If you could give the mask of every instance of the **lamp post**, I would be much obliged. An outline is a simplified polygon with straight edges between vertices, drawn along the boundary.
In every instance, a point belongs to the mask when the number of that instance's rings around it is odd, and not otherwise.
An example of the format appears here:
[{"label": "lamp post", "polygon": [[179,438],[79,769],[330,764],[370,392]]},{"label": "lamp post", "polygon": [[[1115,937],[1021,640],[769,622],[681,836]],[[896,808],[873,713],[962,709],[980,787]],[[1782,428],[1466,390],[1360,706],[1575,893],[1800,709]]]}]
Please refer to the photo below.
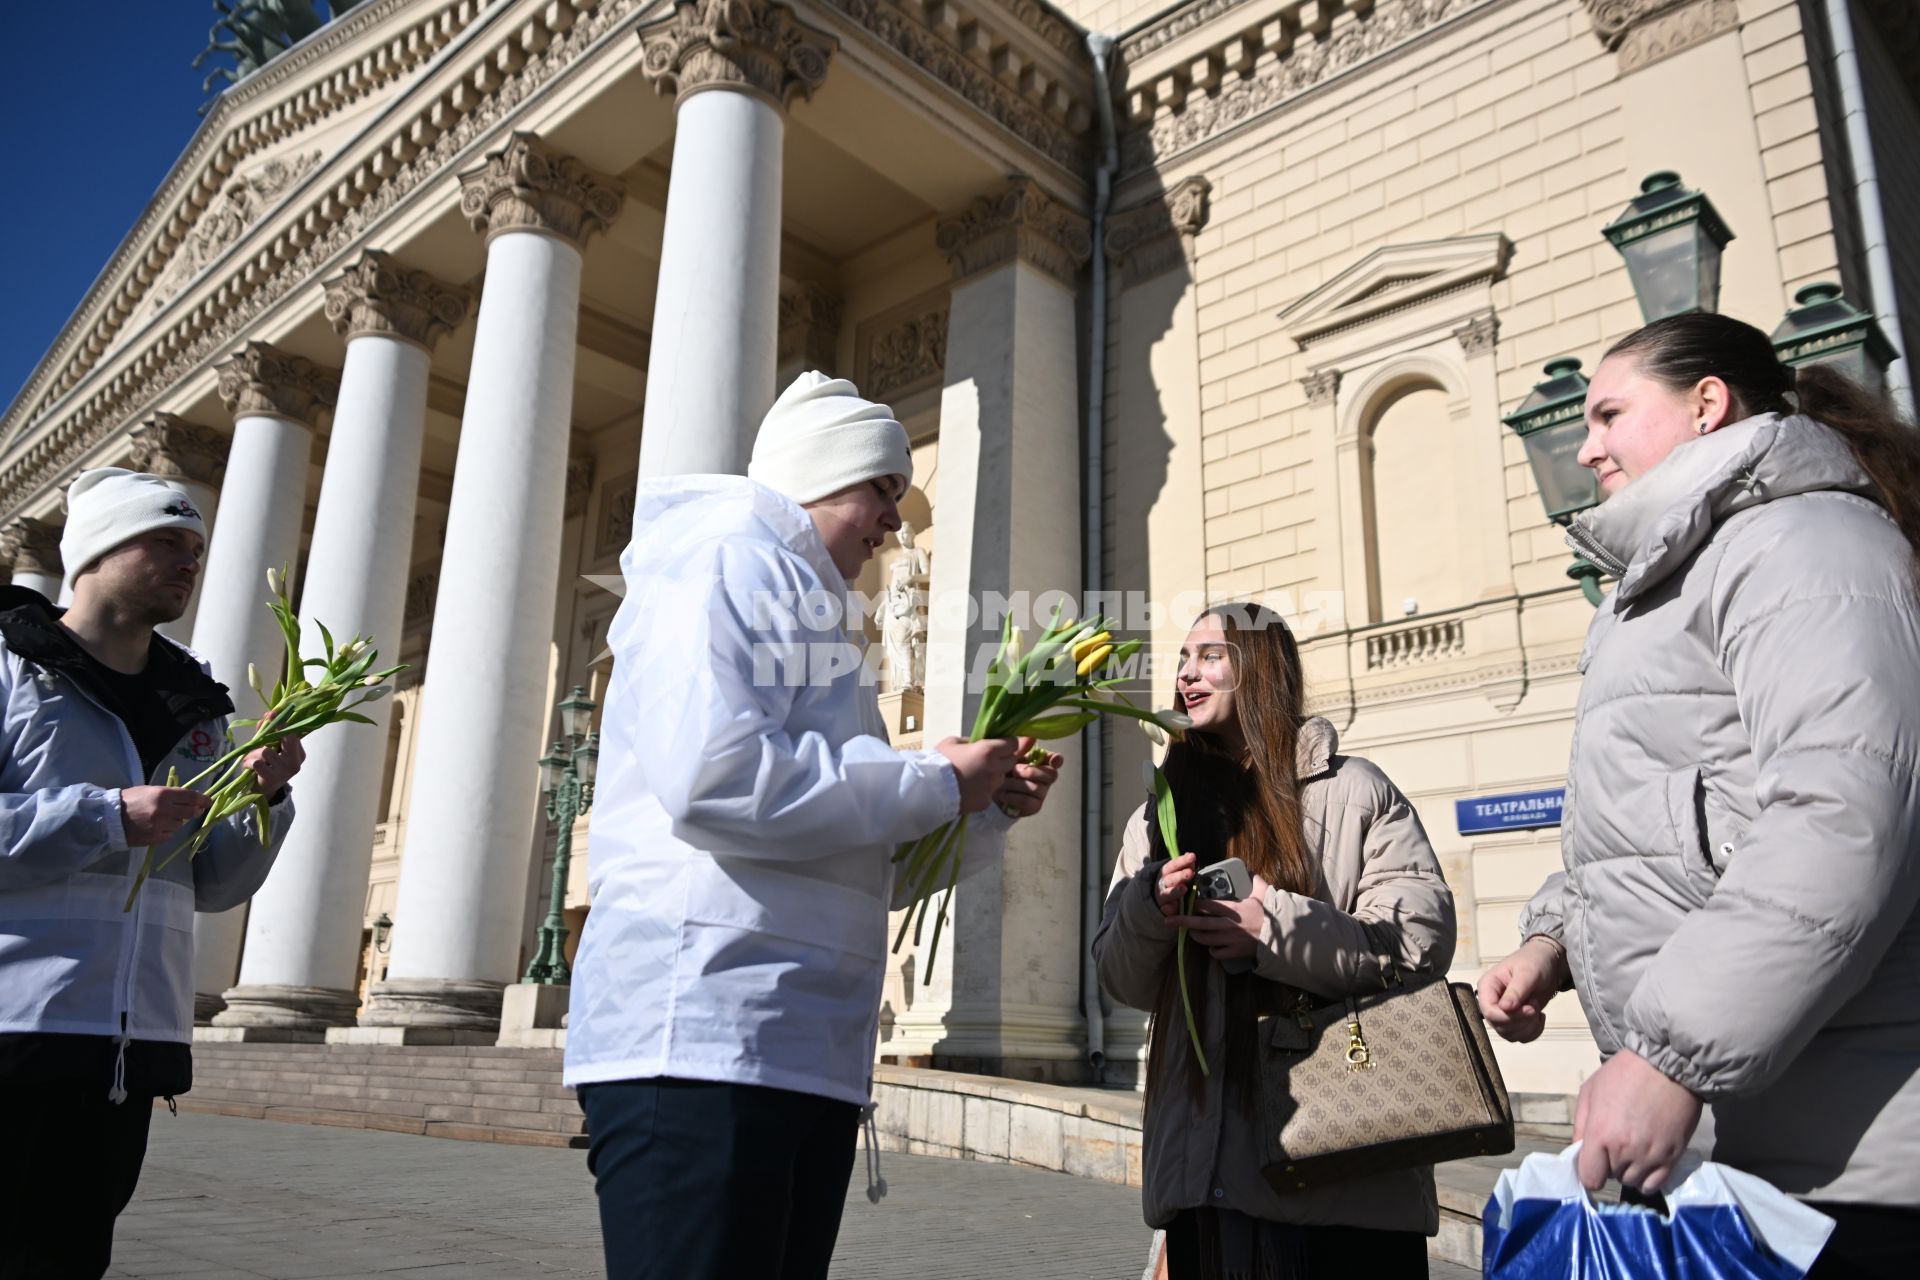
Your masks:
[{"label": "lamp post", "polygon": [[[1501,420],[1521,438],[1549,521],[1565,527],[1576,514],[1597,505],[1602,498],[1595,475],[1577,457],[1586,434],[1584,407],[1589,380],[1580,372],[1581,361],[1569,356],[1547,362],[1545,376],[1518,408]],[[1587,600],[1597,608],[1604,599],[1599,587],[1600,568],[1578,554],[1566,573],[1579,584]]]},{"label": "lamp post", "polygon": [[1649,175],[1642,183],[1641,194],[1602,232],[1624,259],[1646,323],[1670,316],[1717,309],[1721,278],[1721,252],[1734,236],[1705,194],[1684,187],[1677,172],[1663,171]]},{"label": "lamp post", "polygon": [[596,705],[580,686],[576,686],[559,705],[563,737],[540,759],[546,817],[558,827],[549,910],[539,930],[538,948],[521,981],[531,984],[567,985],[571,978],[563,947],[568,934],[564,913],[574,822],[591,808],[598,750],[597,734],[587,731]]},{"label": "lamp post", "polygon": [[1861,386],[1877,391],[1884,390],[1886,371],[1897,355],[1892,344],[1871,315],[1846,300],[1839,285],[1821,281],[1801,288],[1794,296],[1794,306],[1770,336],[1781,362],[1792,367],[1819,363],[1836,368]]}]

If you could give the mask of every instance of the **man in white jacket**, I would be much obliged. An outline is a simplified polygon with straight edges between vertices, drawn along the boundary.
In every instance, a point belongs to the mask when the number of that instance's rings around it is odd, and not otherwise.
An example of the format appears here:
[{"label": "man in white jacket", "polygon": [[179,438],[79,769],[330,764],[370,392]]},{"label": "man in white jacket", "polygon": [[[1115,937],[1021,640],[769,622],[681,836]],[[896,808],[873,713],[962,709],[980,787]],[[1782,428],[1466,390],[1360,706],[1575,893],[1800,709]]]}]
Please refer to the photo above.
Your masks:
[{"label": "man in white jacket", "polygon": [[587,1113],[609,1275],[616,1280],[813,1280],[826,1276],[853,1162],[860,1112],[869,1099],[897,847],[964,813],[983,813],[966,855],[975,867],[998,853],[1011,820],[1038,811],[1061,762],[1023,763],[1024,743],[944,741],[929,751],[891,749],[873,688],[831,606],[892,529],[913,470],[906,432],[886,407],[861,400],[850,383],[809,372],[783,394],[761,427],[747,477],[695,476],[646,482],[638,493],[633,540],[621,558],[628,593],[609,633],[616,662],[603,713],[601,762],[590,854],[592,905],[576,965],[565,1075]]},{"label": "man in white jacket", "polygon": [[172,857],[125,906],[149,848],[163,861],[191,836],[209,802],[199,791],[167,784],[170,771],[190,779],[225,751],[230,699],[197,656],[153,630],[183,613],[198,575],[206,531],[185,490],[160,476],[102,467],[82,474],[70,487],[61,548],[73,601],[64,612],[25,586],[0,587],[0,1047],[0,1080],[9,1100],[4,1154],[0,1154],[0,1280],[22,1277],[92,1280],[108,1268],[115,1219],[136,1188],[155,1099],[191,1088],[192,932],[195,911],[223,911],[243,903],[263,882],[294,813],[288,782],[303,761],[298,742],[246,758],[270,802],[271,831],[262,834],[252,808],[219,823],[195,858]]}]

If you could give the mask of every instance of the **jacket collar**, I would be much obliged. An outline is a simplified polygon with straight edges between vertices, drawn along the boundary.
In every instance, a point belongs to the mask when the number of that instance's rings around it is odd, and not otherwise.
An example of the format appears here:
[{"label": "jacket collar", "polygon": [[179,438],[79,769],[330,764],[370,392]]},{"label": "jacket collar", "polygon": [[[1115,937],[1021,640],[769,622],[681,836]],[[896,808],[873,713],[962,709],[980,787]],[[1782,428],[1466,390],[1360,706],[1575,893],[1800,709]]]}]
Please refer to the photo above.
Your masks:
[{"label": "jacket collar", "polygon": [[756,522],[783,546],[806,560],[828,592],[841,596],[849,587],[832,561],[814,523],[804,508],[776,490],[738,475],[698,474],[663,478],[642,483],[636,497],[634,549],[646,541],[651,552],[676,543],[689,525],[681,508],[700,503],[691,510],[709,514],[724,513],[720,525]]},{"label": "jacket collar", "polygon": [[1874,486],[1841,437],[1809,417],[1763,414],[1723,428],[1681,446],[1637,482],[1571,521],[1567,544],[1621,581],[1613,594],[1614,608],[1621,607],[1668,577],[1708,539],[1715,525],[1733,514],[1782,497],[1827,490],[1873,495]]},{"label": "jacket collar", "polygon": [[1296,751],[1297,776],[1301,783],[1331,771],[1332,762],[1338,748],[1338,733],[1332,723],[1323,717],[1309,717],[1302,722],[1297,738]]},{"label": "jacket collar", "polygon": [[[61,672],[93,690],[93,669],[89,657],[74,637],[57,622],[63,611],[37,592],[23,586],[0,587],[0,638],[14,655],[45,670]],[[146,675],[184,729],[231,713],[234,709],[226,687],[208,676],[187,650],[155,632]]]}]

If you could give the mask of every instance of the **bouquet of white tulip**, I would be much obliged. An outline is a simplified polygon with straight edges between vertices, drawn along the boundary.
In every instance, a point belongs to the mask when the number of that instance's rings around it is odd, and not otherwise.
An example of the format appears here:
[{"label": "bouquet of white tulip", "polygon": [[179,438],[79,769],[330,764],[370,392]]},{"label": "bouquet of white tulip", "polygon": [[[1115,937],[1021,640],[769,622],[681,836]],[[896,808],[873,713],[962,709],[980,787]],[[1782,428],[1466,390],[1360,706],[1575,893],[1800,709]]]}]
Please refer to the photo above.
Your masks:
[{"label": "bouquet of white tulip", "polygon": [[[987,670],[987,683],[969,740],[1028,737],[1043,741],[1072,737],[1104,714],[1132,717],[1159,730],[1181,732],[1192,724],[1181,712],[1149,712],[1133,706],[1114,688],[1128,677],[1103,674],[1124,664],[1141,646],[1139,639],[1114,644],[1111,619],[1097,616],[1080,623],[1059,620],[1057,609],[1054,619],[1029,650],[1010,616],[1004,621],[999,651]],[[934,959],[962,858],[969,817],[964,815],[901,847],[894,857],[913,894],[893,947],[897,953],[911,925],[917,945],[932,899],[945,890],[926,963],[926,982],[931,982]],[[1043,763],[1046,754],[1036,745],[1029,761]]]},{"label": "bouquet of white tulip", "polygon": [[[167,785],[195,788],[211,777],[215,780],[206,791],[210,804],[191,840],[156,863],[152,846],[123,909],[129,911],[147,879],[183,853],[190,861],[204,846],[217,824],[250,807],[256,808],[258,833],[264,849],[271,840],[269,798],[259,791],[255,775],[243,762],[252,753],[337,722],[376,723],[353,709],[387,694],[386,681],[406,667],[371,670],[378,656],[369,639],[356,635],[338,648],[326,626],[315,623],[323,641],[325,657],[300,657],[300,624],[284,592],[286,573],[268,570],[269,608],[279,623],[286,645],[286,673],[269,694],[262,686],[258,672],[249,664],[249,683],[266,708],[258,719],[232,721],[226,733],[234,746],[201,773],[181,783],[176,769],[170,769]],[[306,677],[311,668],[321,669],[315,682]],[[236,732],[244,726],[249,730],[243,742]]]}]

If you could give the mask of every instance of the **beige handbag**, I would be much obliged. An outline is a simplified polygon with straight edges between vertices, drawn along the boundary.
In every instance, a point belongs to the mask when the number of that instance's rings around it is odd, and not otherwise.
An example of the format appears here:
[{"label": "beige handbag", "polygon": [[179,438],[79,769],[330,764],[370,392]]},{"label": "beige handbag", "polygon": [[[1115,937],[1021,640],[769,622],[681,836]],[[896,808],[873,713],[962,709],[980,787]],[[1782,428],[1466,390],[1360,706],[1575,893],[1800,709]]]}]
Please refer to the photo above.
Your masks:
[{"label": "beige handbag", "polygon": [[1513,1151],[1515,1138],[1511,1104],[1471,987],[1421,975],[1372,994],[1316,1005],[1303,995],[1298,1010],[1260,1018],[1262,1134],[1267,1154],[1263,1172],[1274,1189],[1283,1192],[1394,1169]]}]

